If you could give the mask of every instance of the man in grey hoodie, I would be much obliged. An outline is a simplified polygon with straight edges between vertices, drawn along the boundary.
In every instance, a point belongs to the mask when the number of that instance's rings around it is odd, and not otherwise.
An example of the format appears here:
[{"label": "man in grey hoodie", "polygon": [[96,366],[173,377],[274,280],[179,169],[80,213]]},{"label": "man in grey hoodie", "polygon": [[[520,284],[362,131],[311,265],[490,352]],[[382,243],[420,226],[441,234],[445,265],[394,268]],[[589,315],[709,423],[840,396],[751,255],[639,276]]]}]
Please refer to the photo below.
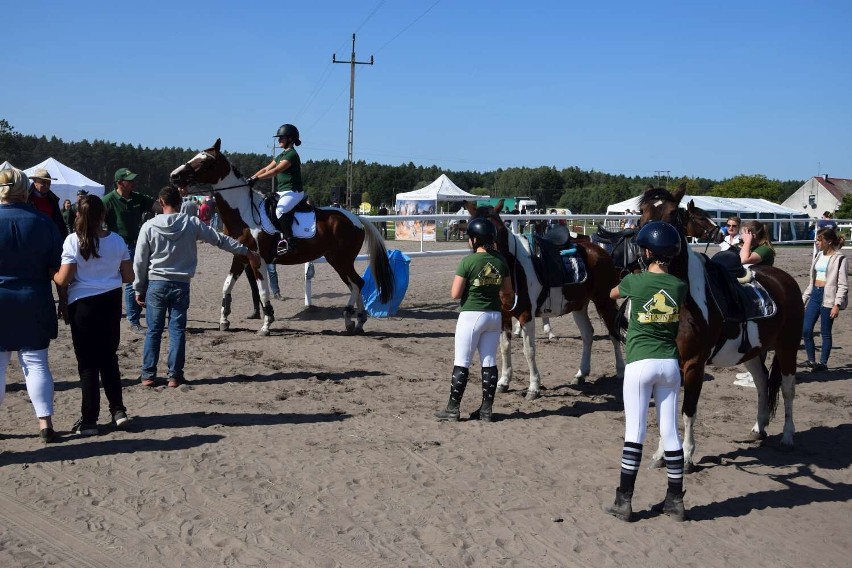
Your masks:
[{"label": "man in grey hoodie", "polygon": [[158,194],[163,213],[144,223],[140,230],[136,245],[134,261],[135,278],[133,286],[137,303],[146,309],[147,330],[144,343],[142,368],[140,378],[142,385],[151,387],[155,385],[160,348],[167,310],[170,310],[169,326],[168,387],[176,387],[184,382],[185,336],[190,295],[190,280],[195,274],[197,263],[197,241],[207,242],[230,253],[247,256],[251,264],[257,268],[261,265],[258,254],[232,238],[219,233],[193,216],[180,212],[182,200],[179,189],[165,186]]}]

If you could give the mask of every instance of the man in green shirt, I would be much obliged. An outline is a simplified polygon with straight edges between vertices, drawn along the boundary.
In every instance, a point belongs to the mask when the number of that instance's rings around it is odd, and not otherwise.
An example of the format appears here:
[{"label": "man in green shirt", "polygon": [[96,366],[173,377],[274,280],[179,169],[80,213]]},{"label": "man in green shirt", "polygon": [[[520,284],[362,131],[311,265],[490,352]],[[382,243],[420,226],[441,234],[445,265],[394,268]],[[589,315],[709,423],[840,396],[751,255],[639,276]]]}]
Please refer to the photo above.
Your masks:
[{"label": "man in green shirt", "polygon": [[[135,192],[135,178],[138,176],[127,168],[119,168],[114,175],[115,189],[109,193],[102,199],[106,209],[106,222],[108,229],[120,235],[124,240],[132,259],[135,253],[136,241],[143,222],[152,216],[153,199],[144,194]],[[140,324],[141,308],[136,302],[131,283],[125,286],[125,301],[127,318],[132,332],[139,333],[144,333]]]}]

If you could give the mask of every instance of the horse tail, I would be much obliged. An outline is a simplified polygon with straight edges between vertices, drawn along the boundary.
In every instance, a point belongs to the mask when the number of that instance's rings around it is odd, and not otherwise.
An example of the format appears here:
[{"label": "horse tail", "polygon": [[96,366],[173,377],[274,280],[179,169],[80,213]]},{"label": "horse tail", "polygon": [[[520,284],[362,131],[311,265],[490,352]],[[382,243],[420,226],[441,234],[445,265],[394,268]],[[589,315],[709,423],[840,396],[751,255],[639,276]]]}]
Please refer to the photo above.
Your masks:
[{"label": "horse tail", "polygon": [[380,301],[384,304],[388,303],[393,295],[394,285],[394,281],[393,276],[388,258],[384,240],[376,227],[371,223],[364,220],[359,217],[365,232],[368,256],[370,269],[375,279]]},{"label": "horse tail", "polygon": [[769,374],[767,386],[767,402],[770,420],[774,418],[776,410],[782,383],[782,375],[777,353],[773,355],[773,360]]}]

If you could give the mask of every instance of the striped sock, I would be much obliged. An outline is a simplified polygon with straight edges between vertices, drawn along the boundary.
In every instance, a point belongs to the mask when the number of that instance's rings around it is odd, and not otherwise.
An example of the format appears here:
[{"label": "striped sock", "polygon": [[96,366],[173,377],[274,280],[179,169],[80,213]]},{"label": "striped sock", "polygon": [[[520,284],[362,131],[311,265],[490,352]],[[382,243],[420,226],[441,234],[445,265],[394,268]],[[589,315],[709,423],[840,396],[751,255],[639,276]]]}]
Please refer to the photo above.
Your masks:
[{"label": "striped sock", "polygon": [[669,491],[673,493],[681,493],[683,489],[684,454],[682,449],[674,451],[664,451],[667,473]]},{"label": "striped sock", "polygon": [[638,473],[642,457],[642,444],[625,441],[623,451],[621,463],[620,486],[621,491],[625,493],[632,493]]}]

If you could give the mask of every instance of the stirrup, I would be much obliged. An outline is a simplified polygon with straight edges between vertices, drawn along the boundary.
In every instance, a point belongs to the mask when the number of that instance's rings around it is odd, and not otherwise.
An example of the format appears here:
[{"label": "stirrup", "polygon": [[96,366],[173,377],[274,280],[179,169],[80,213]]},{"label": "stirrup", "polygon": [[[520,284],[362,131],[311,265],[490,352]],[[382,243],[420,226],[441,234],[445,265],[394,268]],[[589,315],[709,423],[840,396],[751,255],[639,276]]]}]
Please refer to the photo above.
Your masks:
[{"label": "stirrup", "polygon": [[283,238],[278,242],[276,251],[278,255],[282,255],[288,253],[291,248],[288,239]]}]

